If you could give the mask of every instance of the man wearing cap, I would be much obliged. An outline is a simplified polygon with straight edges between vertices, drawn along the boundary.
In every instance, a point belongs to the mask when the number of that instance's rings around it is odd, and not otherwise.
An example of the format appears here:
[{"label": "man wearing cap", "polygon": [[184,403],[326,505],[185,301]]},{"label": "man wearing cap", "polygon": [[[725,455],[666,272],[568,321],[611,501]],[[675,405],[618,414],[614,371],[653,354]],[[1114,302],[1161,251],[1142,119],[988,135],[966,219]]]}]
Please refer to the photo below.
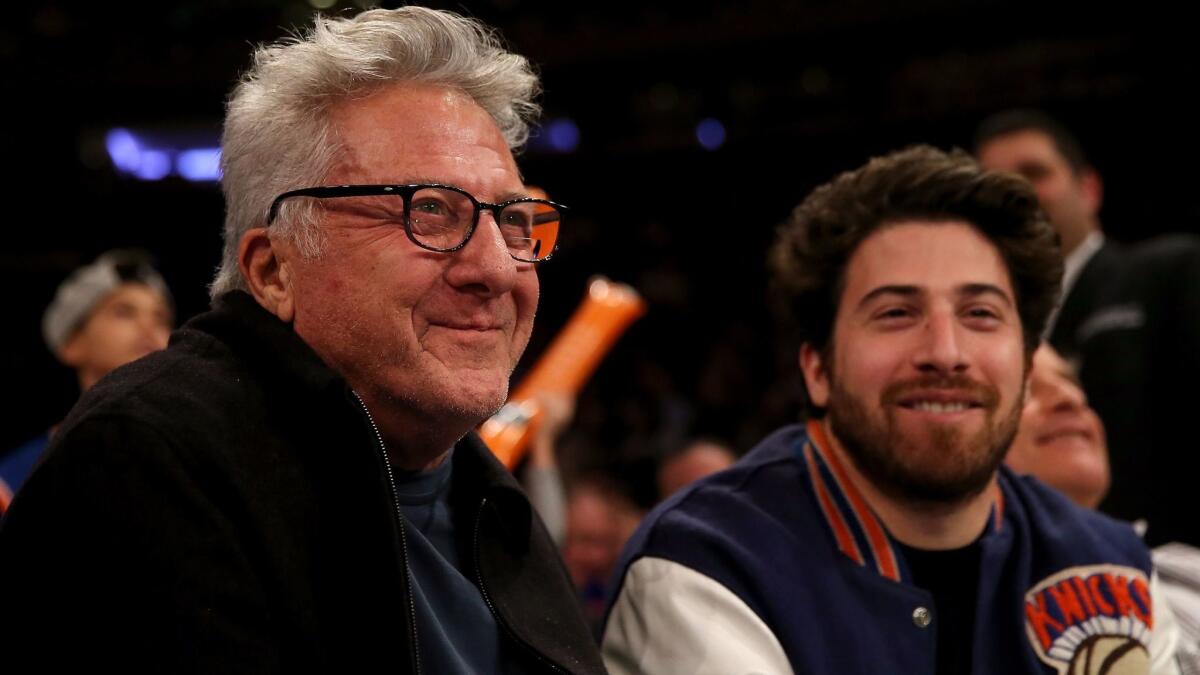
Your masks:
[{"label": "man wearing cap", "polygon": [[[145,256],[135,251],[114,250],[103,254],[92,263],[75,271],[59,287],[43,318],[42,326],[44,339],[51,352],[63,363],[76,371],[81,392],[86,391],[111,370],[155,351],[165,348],[172,323],[171,295],[164,281]],[[0,458],[0,512],[4,511],[12,493],[18,489],[49,442],[51,432],[47,431]]]},{"label": "man wearing cap", "polygon": [[124,672],[285,673],[600,673],[604,670],[556,548],[516,482],[472,431],[505,403],[511,372],[528,343],[540,288],[536,266],[554,253],[563,206],[528,195],[513,158],[535,116],[538,81],[525,58],[507,51],[489,28],[455,14],[411,6],[318,20],[307,33],[261,49],[228,100],[222,143],[222,186],[227,203],[224,258],[212,288],[213,308],[177,330],[169,347],[91,389],[63,424],[43,461],[13,503],[0,534],[0,579],[22,579],[4,592],[0,636],[47,672],[82,672],[109,663]]}]

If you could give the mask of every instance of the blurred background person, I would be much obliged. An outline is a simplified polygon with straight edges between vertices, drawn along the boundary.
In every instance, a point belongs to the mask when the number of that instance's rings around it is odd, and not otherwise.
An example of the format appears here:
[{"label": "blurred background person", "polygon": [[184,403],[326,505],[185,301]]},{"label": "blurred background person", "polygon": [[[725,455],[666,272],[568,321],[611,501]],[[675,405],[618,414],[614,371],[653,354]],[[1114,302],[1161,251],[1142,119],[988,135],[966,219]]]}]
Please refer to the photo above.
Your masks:
[{"label": "blurred background person", "polygon": [[586,471],[570,482],[567,505],[566,536],[562,552],[565,563],[579,593],[583,609],[595,635],[599,637],[610,582],[622,549],[650,506],[636,482],[642,468],[607,466]]},{"label": "blurred background person", "polygon": [[553,540],[560,548],[563,544],[566,531],[567,506],[565,488],[557,456],[557,440],[574,415],[575,400],[573,396],[559,392],[540,392],[536,398],[541,414],[531,440],[528,455],[518,467],[517,472],[531,503],[538,512]]},{"label": "blurred background person", "polygon": [[986,168],[1016,172],[1031,182],[1040,204],[1061,239],[1065,269],[1060,308],[1052,315],[1045,336],[1066,361],[1078,368],[1083,390],[1106,428],[1113,466],[1111,490],[1100,509],[1124,520],[1144,520],[1146,542],[1155,545],[1176,540],[1200,545],[1200,521],[1194,514],[1190,465],[1196,442],[1190,416],[1200,405],[1200,238],[1180,234],[1159,236],[1129,247],[1104,237],[1099,216],[1104,191],[1100,173],[1091,165],[1079,140],[1064,126],[1040,111],[1014,110],[996,114],[981,123],[976,136],[976,155]]},{"label": "blurred background person", "polygon": [[1087,399],[1071,366],[1048,344],[1043,343],[1034,354],[1029,387],[1018,432],[1006,458],[1008,465],[1019,473],[1031,474],[1061,491],[1078,504],[1095,509],[1109,489],[1110,475],[1104,428],[1097,415],[1088,405]]},{"label": "blurred background person", "polygon": [[729,467],[736,461],[737,457],[728,445],[714,438],[699,437],[690,440],[675,450],[667,453],[661,461],[657,471],[657,483],[660,500],[664,499],[695,481]]},{"label": "blurred background person", "polygon": [[[148,254],[133,250],[114,250],[102,254],[92,263],[78,269],[62,282],[43,317],[42,332],[47,346],[60,362],[75,371],[81,392],[86,391],[113,369],[166,347],[173,320],[172,297],[163,279],[152,266]],[[0,513],[19,488],[50,440],[53,428],[0,456]]]},{"label": "blurred background person", "polygon": [[[1005,461],[1015,471],[1033,476],[1058,490],[1079,505],[1093,509],[1100,503],[1110,485],[1110,469],[1103,425],[1090,407],[1073,369],[1047,344],[1043,343],[1034,355],[1029,387],[1018,431]],[[1179,622],[1182,640],[1177,656],[1183,673],[1200,672],[1200,549],[1177,542],[1156,547],[1152,554],[1165,596]]]}]

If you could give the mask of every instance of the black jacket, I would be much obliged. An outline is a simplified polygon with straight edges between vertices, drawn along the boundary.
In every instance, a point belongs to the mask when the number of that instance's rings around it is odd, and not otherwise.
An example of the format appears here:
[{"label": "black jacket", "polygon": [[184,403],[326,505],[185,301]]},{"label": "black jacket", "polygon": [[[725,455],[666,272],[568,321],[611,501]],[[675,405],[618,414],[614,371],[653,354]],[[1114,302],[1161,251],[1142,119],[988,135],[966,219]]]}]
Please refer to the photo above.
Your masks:
[{"label": "black jacket", "polygon": [[1200,260],[1200,238],[1168,234],[1126,248],[1109,241],[1087,262],[1065,301],[1049,341],[1064,356],[1079,365],[1082,384],[1092,406],[1106,425],[1113,484],[1101,508],[1111,515],[1128,520],[1147,518],[1146,542],[1156,545],[1176,540],[1200,546],[1200,518],[1196,517],[1193,473],[1190,468],[1197,445],[1194,417],[1200,405]]},{"label": "black jacket", "polygon": [[[125,671],[249,673],[419,671],[403,538],[380,443],[363,408],[346,385],[292,331],[245,294],[234,291],[176,333],[168,349],[116,371],[87,393],[65,421],[46,457],[13,504],[0,531],[0,661],[7,666],[36,665],[38,671],[63,672],[112,664]],[[451,493],[462,560],[468,562],[505,635],[518,642],[532,672],[600,673],[604,671],[555,547],[515,481],[472,433],[456,445]]]}]

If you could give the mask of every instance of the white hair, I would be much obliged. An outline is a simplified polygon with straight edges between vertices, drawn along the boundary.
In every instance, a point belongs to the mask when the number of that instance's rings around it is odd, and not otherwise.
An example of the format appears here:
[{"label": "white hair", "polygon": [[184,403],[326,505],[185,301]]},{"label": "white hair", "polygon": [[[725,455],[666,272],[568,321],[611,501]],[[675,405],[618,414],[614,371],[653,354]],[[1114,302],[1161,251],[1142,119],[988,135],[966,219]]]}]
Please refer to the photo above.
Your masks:
[{"label": "white hair", "polygon": [[[449,12],[411,6],[392,10],[375,9],[344,19],[319,17],[307,32],[255,50],[252,66],[234,89],[228,101],[222,140],[222,187],[226,202],[223,260],[209,291],[212,298],[228,290],[248,288],[238,266],[237,251],[242,235],[251,228],[266,226],[266,212],[273,198],[287,190],[322,184],[341,150],[327,113],[333,105],[346,100],[363,97],[394,83],[417,82],[448,87],[467,94],[492,117],[512,151],[519,149],[528,138],[530,122],[541,112],[533,99],[539,93],[539,82],[526,58],[507,51],[494,31],[474,20]],[[322,243],[311,200],[285,203],[271,227],[293,240],[304,255],[318,256]]]}]

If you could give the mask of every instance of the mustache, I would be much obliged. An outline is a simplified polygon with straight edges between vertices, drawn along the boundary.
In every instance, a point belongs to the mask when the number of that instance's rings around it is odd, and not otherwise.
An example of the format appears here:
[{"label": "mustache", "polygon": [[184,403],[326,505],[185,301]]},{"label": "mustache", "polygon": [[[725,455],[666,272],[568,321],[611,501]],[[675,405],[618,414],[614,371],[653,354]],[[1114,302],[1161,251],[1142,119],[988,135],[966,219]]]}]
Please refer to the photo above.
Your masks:
[{"label": "mustache", "polygon": [[935,391],[957,394],[978,403],[985,408],[993,408],[998,405],[1000,396],[996,387],[976,381],[964,375],[931,375],[894,382],[885,387],[881,395],[881,400],[884,405],[896,405],[902,400],[910,397],[915,393]]}]

